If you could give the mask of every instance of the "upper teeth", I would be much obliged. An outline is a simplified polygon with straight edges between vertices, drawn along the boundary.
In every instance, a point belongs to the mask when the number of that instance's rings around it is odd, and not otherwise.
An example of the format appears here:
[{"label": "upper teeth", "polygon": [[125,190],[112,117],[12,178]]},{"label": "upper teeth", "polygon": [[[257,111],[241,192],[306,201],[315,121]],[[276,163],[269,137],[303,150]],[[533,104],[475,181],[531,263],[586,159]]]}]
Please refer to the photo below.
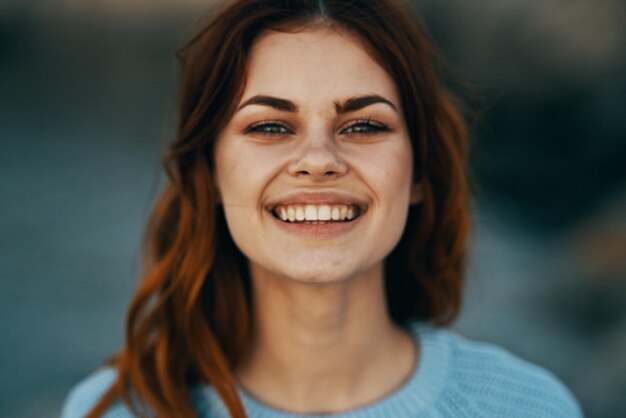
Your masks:
[{"label": "upper teeth", "polygon": [[273,211],[276,216],[283,221],[293,222],[300,221],[347,221],[352,220],[358,216],[359,212],[358,207],[350,205],[281,205],[275,207]]}]

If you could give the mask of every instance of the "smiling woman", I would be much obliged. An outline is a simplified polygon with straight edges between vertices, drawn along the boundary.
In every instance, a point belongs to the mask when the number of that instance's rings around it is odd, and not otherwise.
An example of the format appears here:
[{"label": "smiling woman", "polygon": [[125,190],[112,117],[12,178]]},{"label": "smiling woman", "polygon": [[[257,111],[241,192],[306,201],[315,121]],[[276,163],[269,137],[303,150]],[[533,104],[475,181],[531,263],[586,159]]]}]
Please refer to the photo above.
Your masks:
[{"label": "smiling woman", "polygon": [[253,45],[248,61],[248,75],[241,105],[218,137],[215,147],[215,175],[230,233],[237,246],[247,258],[255,282],[264,281],[264,287],[272,286],[278,277],[302,282],[338,283],[361,276],[380,276],[373,281],[382,283],[383,261],[400,239],[406,221],[410,198],[418,204],[419,182],[413,182],[411,141],[402,115],[402,108],[394,81],[359,44],[358,39],[344,30],[320,23],[295,33],[269,32],[261,35]]},{"label": "smiling woman", "polygon": [[423,30],[393,3],[381,0],[242,0],[228,2],[212,21],[183,51],[183,78],[178,136],[167,154],[166,167],[170,180],[156,208],[149,228],[144,279],[130,307],[126,344],[110,364],[81,383],[68,397],[62,416],[255,417],[290,417],[320,414],[341,417],[489,416],[580,417],[576,401],[551,373],[516,358],[495,346],[468,341],[442,327],[453,321],[461,303],[464,247],[468,221],[468,201],[464,172],[466,145],[464,124],[451,96],[439,81],[436,56]]}]

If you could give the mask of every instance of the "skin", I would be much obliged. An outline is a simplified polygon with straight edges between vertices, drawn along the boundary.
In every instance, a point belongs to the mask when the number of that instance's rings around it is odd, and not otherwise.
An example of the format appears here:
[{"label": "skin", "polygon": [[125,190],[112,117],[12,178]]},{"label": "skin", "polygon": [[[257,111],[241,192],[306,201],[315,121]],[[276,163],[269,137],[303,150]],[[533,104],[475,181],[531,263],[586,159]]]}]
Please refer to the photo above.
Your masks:
[{"label": "skin", "polygon": [[[409,205],[419,203],[419,185],[412,182],[412,150],[395,82],[351,35],[324,26],[295,33],[266,32],[252,47],[246,86],[238,109],[218,139],[215,152],[216,181],[232,238],[249,260],[254,295],[255,336],[249,356],[235,372],[240,383],[249,393],[271,406],[297,413],[331,413],[352,409],[374,402],[398,388],[411,374],[419,357],[413,339],[389,319],[384,293],[383,261],[399,240],[405,226]],[[304,234],[283,228],[267,208],[295,193],[330,192],[349,196],[368,206],[366,212],[345,230],[324,235]],[[349,98],[374,95],[384,100],[347,113],[336,111]],[[248,103],[260,94],[289,101],[297,109],[281,110],[268,103]]]}]

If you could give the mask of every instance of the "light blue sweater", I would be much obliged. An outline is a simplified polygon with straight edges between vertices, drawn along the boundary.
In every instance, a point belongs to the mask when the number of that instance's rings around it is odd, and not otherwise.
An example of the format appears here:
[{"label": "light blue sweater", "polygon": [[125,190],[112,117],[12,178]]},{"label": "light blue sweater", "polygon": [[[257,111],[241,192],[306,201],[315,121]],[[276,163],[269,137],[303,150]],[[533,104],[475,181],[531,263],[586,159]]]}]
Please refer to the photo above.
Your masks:
[{"label": "light blue sweater", "polygon": [[[396,391],[378,402],[344,413],[324,416],[338,418],[406,418],[519,417],[545,418],[550,417],[575,418],[583,416],[580,407],[568,389],[551,373],[537,366],[524,361],[496,346],[470,341],[450,331],[436,328],[422,323],[412,325],[412,331],[420,348],[420,355],[418,365],[409,380]],[[66,400],[61,418],[82,418],[110,386],[115,378],[115,370],[103,369],[93,374],[74,388]],[[213,389],[207,386],[192,388],[192,397],[199,418],[225,418],[229,417],[223,404]],[[249,418],[296,418],[301,416],[276,410],[258,401],[240,389],[240,393]],[[108,418],[126,418],[132,416],[121,402],[111,407],[104,417]],[[321,415],[304,415],[309,418]]]}]

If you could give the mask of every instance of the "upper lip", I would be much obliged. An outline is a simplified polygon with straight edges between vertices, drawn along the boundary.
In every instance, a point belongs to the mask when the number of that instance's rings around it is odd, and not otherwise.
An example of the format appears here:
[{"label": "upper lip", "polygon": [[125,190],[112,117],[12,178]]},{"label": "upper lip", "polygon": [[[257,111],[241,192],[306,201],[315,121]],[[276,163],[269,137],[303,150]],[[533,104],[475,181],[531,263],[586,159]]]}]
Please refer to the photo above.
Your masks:
[{"label": "upper lip", "polygon": [[273,200],[266,207],[271,210],[280,205],[305,205],[309,204],[314,205],[353,205],[358,206],[361,211],[365,211],[368,205],[364,200],[349,194],[338,192],[299,192],[295,193],[292,193]]}]

